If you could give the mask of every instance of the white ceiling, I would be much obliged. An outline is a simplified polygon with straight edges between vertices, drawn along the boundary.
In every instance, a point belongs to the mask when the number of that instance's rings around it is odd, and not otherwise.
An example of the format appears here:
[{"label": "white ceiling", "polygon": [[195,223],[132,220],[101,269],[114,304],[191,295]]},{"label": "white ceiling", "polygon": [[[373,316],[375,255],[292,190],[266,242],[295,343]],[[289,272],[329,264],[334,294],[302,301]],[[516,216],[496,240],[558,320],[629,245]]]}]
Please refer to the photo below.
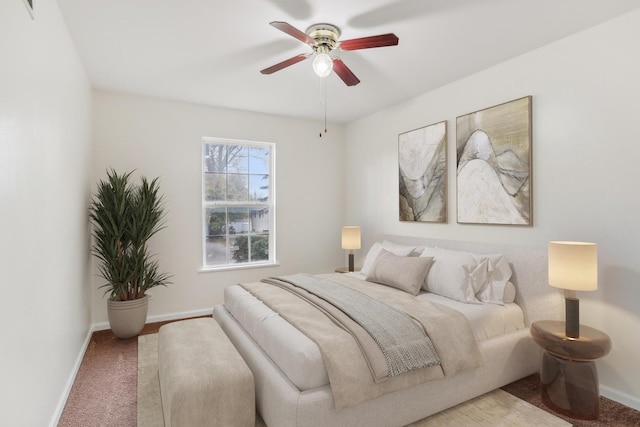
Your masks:
[{"label": "white ceiling", "polygon": [[348,87],[334,74],[326,78],[328,120],[345,123],[459,79],[640,7],[638,0],[237,0],[58,0],[64,16],[93,86],[97,88],[230,108],[314,119],[323,119],[321,79],[314,75],[309,59],[271,75],[262,75],[258,71],[297,54],[311,51],[309,46],[270,26],[270,21],[285,21],[303,31],[313,23],[328,22],[342,28],[342,40],[392,32],[399,37],[399,46],[339,53],[340,57],[361,80],[360,85]]}]

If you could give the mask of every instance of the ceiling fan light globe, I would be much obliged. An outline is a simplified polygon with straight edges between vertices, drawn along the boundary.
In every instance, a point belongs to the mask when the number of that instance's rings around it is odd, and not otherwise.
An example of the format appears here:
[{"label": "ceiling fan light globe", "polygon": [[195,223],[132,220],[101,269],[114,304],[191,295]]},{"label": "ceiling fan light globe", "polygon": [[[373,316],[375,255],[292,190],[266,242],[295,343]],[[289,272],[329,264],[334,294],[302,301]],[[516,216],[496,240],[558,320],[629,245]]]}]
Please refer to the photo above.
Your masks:
[{"label": "ceiling fan light globe", "polygon": [[317,76],[323,78],[329,75],[333,68],[333,60],[328,54],[324,53],[317,53],[312,63],[313,69]]}]

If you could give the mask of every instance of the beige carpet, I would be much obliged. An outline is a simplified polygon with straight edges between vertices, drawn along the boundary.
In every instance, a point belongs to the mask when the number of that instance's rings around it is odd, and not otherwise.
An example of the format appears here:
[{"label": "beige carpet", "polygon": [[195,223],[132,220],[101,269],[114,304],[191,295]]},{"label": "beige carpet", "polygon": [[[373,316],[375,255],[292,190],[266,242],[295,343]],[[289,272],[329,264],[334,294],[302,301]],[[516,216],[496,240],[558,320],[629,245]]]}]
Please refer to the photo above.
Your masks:
[{"label": "beige carpet", "polygon": [[[468,426],[477,426],[498,427],[502,426],[519,427],[543,426],[547,427],[562,426],[571,426],[571,424],[502,390],[499,389],[414,423],[409,427]],[[138,336],[138,363],[137,422],[138,427],[160,427],[164,425],[161,404],[157,367],[157,334],[150,334]],[[264,422],[258,418],[256,422],[256,427],[265,427]]]}]

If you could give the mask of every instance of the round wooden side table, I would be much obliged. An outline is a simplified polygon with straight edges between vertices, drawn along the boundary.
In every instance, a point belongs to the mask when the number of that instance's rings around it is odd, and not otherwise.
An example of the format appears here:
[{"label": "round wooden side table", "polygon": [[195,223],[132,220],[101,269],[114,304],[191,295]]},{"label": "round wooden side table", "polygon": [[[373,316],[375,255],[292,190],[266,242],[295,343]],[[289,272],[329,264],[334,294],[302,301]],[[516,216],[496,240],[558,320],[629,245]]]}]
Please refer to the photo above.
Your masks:
[{"label": "round wooden side table", "polygon": [[608,335],[601,331],[584,325],[580,325],[580,336],[576,338],[570,338],[565,335],[565,322],[547,320],[534,322],[530,329],[534,341],[544,349],[540,373],[541,381],[541,398],[545,405],[563,415],[579,419],[597,419],[599,415],[599,385],[595,360],[608,354],[611,348],[611,341]]}]

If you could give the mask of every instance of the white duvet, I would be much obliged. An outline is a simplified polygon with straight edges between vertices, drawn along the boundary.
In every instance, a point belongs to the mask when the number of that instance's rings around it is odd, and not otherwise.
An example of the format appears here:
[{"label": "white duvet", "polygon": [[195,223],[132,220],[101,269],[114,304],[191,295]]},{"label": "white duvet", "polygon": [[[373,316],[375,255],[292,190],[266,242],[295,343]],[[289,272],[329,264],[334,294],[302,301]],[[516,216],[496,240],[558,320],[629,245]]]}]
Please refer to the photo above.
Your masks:
[{"label": "white duvet", "polygon": [[[301,391],[323,386],[330,382],[319,350],[316,344],[244,289],[236,285],[225,289],[225,306],[230,313],[297,388]],[[469,321],[475,338],[480,342],[524,328],[524,320],[522,311],[518,305],[513,303],[503,305],[485,304],[467,304],[434,294],[425,292],[417,296],[455,309],[463,314]]]}]

